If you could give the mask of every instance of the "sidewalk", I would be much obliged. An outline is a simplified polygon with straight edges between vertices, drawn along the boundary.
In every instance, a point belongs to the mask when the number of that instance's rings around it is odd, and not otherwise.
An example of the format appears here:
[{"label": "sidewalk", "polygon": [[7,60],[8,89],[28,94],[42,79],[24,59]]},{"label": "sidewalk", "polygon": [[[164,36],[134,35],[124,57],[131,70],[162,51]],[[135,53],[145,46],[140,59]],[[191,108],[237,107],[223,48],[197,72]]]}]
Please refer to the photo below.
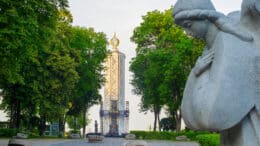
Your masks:
[{"label": "sidewalk", "polygon": [[[121,138],[105,138],[103,142],[95,143],[88,143],[88,141],[83,139],[77,140],[69,140],[63,139],[65,140],[59,139],[32,139],[26,140],[31,143],[32,146],[124,146],[124,144],[128,141]],[[194,142],[181,142],[165,141],[151,140],[147,140],[148,146],[199,146],[199,144]],[[0,139],[0,146],[7,146],[8,144],[9,139]]]}]

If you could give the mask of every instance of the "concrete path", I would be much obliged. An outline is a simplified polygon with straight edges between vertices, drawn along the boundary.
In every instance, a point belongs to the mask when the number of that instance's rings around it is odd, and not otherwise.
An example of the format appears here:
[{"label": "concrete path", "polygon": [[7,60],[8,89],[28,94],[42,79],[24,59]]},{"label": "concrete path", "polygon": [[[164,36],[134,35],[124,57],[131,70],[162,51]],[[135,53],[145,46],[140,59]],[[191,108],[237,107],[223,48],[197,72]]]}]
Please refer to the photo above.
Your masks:
[{"label": "concrete path", "polygon": [[8,139],[0,139],[0,146],[7,146],[8,142]]},{"label": "concrete path", "polygon": [[[93,143],[88,143],[88,141],[83,139],[79,140],[70,140],[52,139],[51,140],[45,139],[34,139],[26,140],[33,146],[124,146],[128,141],[125,140],[120,138],[105,138],[103,142]],[[177,142],[167,141],[147,140],[148,146],[199,146],[199,144],[194,142]],[[8,144],[8,139],[0,139],[0,146],[7,146]]]},{"label": "concrete path", "polygon": [[[52,146],[54,144],[62,143],[66,142],[70,142],[74,140],[67,140],[63,139],[65,140],[57,139],[29,139],[24,141],[26,141],[26,143],[28,143],[32,146]],[[9,139],[0,139],[0,146],[7,146],[9,141]]]},{"label": "concrete path", "polygon": [[124,146],[124,139],[118,138],[105,138],[102,142],[92,143],[88,143],[88,140],[77,140],[68,142],[64,142],[56,144],[50,145],[53,146]]},{"label": "concrete path", "polygon": [[170,141],[159,141],[156,140],[152,141],[147,141],[148,145],[149,146],[199,146],[199,144],[195,142],[178,142],[174,141],[176,142]]}]

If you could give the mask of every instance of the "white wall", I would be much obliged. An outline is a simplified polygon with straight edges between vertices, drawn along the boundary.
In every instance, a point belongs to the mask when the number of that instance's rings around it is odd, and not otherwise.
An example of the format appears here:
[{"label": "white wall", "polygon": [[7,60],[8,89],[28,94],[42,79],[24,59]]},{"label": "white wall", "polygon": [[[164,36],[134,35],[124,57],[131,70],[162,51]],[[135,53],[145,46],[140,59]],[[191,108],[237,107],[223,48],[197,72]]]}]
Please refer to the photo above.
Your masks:
[{"label": "white wall", "polygon": [[[9,119],[6,117],[6,113],[3,112],[5,111],[0,110],[0,121],[7,121]],[[2,102],[2,98],[4,97],[0,96],[0,105]]]}]

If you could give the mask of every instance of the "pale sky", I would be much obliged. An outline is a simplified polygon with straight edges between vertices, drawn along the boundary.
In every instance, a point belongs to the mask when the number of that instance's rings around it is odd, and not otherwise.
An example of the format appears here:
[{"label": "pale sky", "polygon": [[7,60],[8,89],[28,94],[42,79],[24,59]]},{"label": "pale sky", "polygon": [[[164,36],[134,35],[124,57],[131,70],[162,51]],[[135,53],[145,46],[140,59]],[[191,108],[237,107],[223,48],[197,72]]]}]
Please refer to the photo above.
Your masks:
[{"label": "pale sky", "polygon": [[[129,83],[132,75],[129,71],[129,62],[135,55],[135,51],[136,45],[129,41],[134,28],[140,24],[142,20],[141,16],[145,15],[147,12],[155,10],[155,9],[163,11],[163,10],[168,9],[177,1],[175,0],[69,0],[70,5],[70,9],[74,20],[73,25],[88,27],[93,27],[97,31],[102,31],[107,35],[107,39],[110,39],[115,31],[120,41],[119,50],[126,54],[126,65],[125,69],[126,73],[125,76],[126,83],[125,87],[126,91],[126,98],[130,103],[130,130],[148,130],[149,125],[153,125],[153,114],[149,113],[145,115],[143,113],[139,113],[139,109],[138,105],[140,102],[140,97],[134,95],[131,91],[133,87]],[[212,0],[217,10],[226,14],[232,11],[239,10],[242,2],[242,0]],[[88,132],[93,131],[94,127],[93,122],[97,119],[99,124],[99,108],[96,106],[90,109],[90,118],[92,119],[92,123],[90,125],[87,129]],[[5,120],[4,116],[0,111],[0,121]]]},{"label": "pale sky", "polygon": [[[93,27],[97,31],[101,31],[105,33],[109,40],[112,36],[115,31],[120,41],[119,50],[126,54],[126,66],[125,68],[126,72],[125,77],[126,83],[125,87],[126,91],[126,98],[130,103],[130,117],[129,130],[148,130],[149,125],[153,126],[153,114],[149,113],[147,114],[139,113],[139,109],[140,97],[134,95],[132,91],[131,91],[133,87],[129,83],[132,75],[129,71],[129,62],[135,55],[135,49],[136,47],[134,43],[130,42],[130,38],[132,34],[135,27],[139,26],[142,20],[142,16],[148,12],[156,9],[162,11],[171,7],[177,0],[69,0],[70,4],[70,9],[74,19],[73,25],[88,27]],[[232,11],[239,10],[241,6],[242,0],[212,0],[217,10],[226,14]],[[94,127],[93,123],[95,119],[99,121],[99,106],[94,106],[96,107],[91,108],[89,113],[92,120],[92,123],[88,126],[87,131],[92,131],[93,133]],[[162,112],[162,118],[164,115]],[[103,94],[103,91],[100,92]]]},{"label": "pale sky", "polygon": [[[152,11],[156,9],[162,11],[171,7],[177,0],[69,0],[70,4],[70,9],[74,19],[73,25],[88,27],[93,27],[96,31],[100,31],[105,32],[109,40],[115,31],[120,40],[119,50],[126,54],[126,66],[125,68],[126,72],[125,77],[126,83],[125,87],[126,91],[126,98],[130,103],[130,124],[129,130],[148,130],[149,125],[153,126],[153,114],[149,113],[147,114],[139,113],[139,109],[140,97],[134,95],[132,91],[131,91],[133,87],[129,83],[132,75],[129,71],[129,62],[135,55],[135,44],[129,41],[132,35],[133,29],[140,24],[142,20],[141,16],[145,15],[148,11]],[[242,0],[212,0],[217,10],[226,14],[232,11],[239,10],[242,2]],[[91,108],[89,113],[92,120],[92,122],[87,129],[89,131],[93,131],[94,127],[93,123],[94,119],[99,121],[99,106],[94,106],[96,107]],[[162,118],[164,115],[162,112]]]}]

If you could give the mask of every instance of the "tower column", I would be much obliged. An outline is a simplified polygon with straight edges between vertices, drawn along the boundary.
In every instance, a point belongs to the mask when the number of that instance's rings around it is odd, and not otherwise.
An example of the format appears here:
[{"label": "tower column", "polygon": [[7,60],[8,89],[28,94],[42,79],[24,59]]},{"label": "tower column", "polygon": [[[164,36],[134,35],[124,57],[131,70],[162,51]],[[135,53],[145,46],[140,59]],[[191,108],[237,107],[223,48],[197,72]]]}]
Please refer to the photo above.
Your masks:
[{"label": "tower column", "polygon": [[116,34],[115,33],[113,37],[110,41],[110,45],[111,45],[113,49],[112,50],[108,55],[105,61],[105,79],[104,96],[102,102],[102,106],[100,112],[101,125],[102,129],[101,131],[103,135],[112,136],[120,136],[123,134],[128,133],[126,126],[128,126],[129,125],[125,123],[128,119],[128,115],[126,111],[125,102],[125,55],[122,53],[118,51],[119,40],[116,36]]}]

